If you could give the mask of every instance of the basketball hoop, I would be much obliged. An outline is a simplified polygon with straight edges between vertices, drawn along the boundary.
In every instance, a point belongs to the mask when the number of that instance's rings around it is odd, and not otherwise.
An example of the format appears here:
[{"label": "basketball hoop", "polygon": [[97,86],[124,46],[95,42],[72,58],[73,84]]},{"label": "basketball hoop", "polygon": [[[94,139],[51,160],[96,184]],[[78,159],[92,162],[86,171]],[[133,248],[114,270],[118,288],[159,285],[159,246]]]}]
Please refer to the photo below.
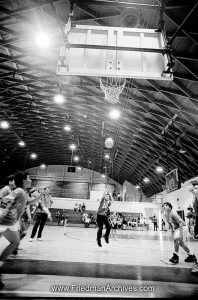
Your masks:
[{"label": "basketball hoop", "polygon": [[126,83],[126,79],[124,78],[118,78],[112,77],[102,78],[101,76],[100,81],[100,87],[103,92],[104,92],[105,96],[105,100],[109,103],[114,104],[118,102],[119,102],[119,97],[122,92],[124,88]]}]

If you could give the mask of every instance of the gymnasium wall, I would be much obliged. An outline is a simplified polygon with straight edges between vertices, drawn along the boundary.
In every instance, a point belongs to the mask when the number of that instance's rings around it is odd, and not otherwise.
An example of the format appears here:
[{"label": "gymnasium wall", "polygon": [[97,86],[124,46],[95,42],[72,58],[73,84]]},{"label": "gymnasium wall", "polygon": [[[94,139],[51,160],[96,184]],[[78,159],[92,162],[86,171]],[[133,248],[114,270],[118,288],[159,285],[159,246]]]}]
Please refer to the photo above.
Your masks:
[{"label": "gymnasium wall", "polygon": [[96,201],[102,198],[105,189],[112,194],[114,190],[114,185],[109,185],[106,187],[104,183],[99,183],[101,184],[93,184],[92,186],[92,190],[90,192],[90,200],[92,201]]},{"label": "gymnasium wall", "polygon": [[136,187],[127,181],[126,180],[123,184],[123,199],[125,199],[125,201],[140,202],[150,202],[149,200],[143,193],[136,189]]},{"label": "gymnasium wall", "polygon": [[193,200],[193,194],[191,194],[188,190],[188,185],[190,181],[194,180],[198,180],[198,176],[194,178],[189,180],[182,184],[181,183],[181,188],[177,190],[167,194],[165,190],[162,195],[163,199],[163,203],[167,201],[171,203],[173,206],[174,210],[185,210],[183,211],[187,212],[187,207],[192,206]]},{"label": "gymnasium wall", "polygon": [[[106,179],[101,178],[101,174],[85,168],[81,168],[80,170],[74,166],[75,172],[69,172],[69,168],[72,169],[70,166],[64,165],[49,165],[44,169],[37,167],[32,168],[25,170],[29,173],[32,180],[32,187],[36,186],[41,188],[46,187],[50,187],[51,191],[51,195],[55,197],[65,198],[88,199],[95,200],[98,196],[100,197],[103,193],[106,188]],[[113,192],[115,189],[116,193],[122,190],[122,186],[110,178],[108,181],[108,191]]]},{"label": "gymnasium wall", "polygon": [[102,197],[103,193],[105,189],[111,193],[115,192],[116,196],[119,192],[123,201],[132,202],[153,202],[147,198],[144,194],[139,192],[132,184],[126,181],[124,182],[123,186],[111,179],[108,180],[108,187],[106,184],[106,179],[102,178],[100,173],[94,171],[86,168],[81,168],[80,170],[74,166],[75,172],[69,172],[73,167],[65,165],[49,165],[44,169],[37,167],[32,168],[25,170],[29,173],[32,180],[32,186],[43,187],[51,187],[51,196],[62,198],[68,198],[85,199],[96,200]]}]

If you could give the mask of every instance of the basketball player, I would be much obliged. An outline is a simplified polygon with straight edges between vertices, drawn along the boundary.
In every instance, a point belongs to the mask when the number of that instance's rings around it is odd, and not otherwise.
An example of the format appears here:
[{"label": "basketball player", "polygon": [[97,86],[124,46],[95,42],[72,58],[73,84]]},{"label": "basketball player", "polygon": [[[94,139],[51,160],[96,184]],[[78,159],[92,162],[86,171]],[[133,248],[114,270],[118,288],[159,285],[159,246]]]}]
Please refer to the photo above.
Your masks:
[{"label": "basketball player", "polygon": [[[20,242],[19,231],[18,229],[19,227],[18,221],[24,210],[26,205],[27,200],[26,189],[31,186],[31,180],[27,173],[18,172],[14,177],[14,181],[16,186],[16,188],[13,193],[3,198],[3,202],[4,208],[9,209],[10,213],[13,217],[13,220],[11,220],[11,223],[8,223],[7,215],[2,221],[0,227],[0,235],[4,236],[9,242],[9,244],[3,251],[0,256],[0,290],[2,290],[4,286],[1,280],[1,267],[3,266],[4,262],[14,250],[18,248]],[[8,197],[7,205],[5,208],[6,202],[6,197]],[[11,200],[12,195],[12,202]],[[2,206],[2,201],[1,204]]]},{"label": "basketball player", "polygon": [[109,243],[109,235],[111,230],[111,226],[107,216],[107,211],[108,213],[109,208],[113,201],[113,197],[108,193],[105,192],[100,202],[100,204],[97,213],[97,223],[98,227],[97,238],[97,242],[99,247],[102,247],[101,241],[103,226],[104,224],[106,227],[106,231],[103,237],[104,237],[106,243]]},{"label": "basketball player", "polygon": [[172,233],[174,240],[174,250],[173,256],[169,261],[174,264],[180,263],[179,262],[179,255],[178,257],[179,250],[179,246],[183,248],[184,250],[188,255],[186,259],[185,258],[185,262],[196,262],[197,260],[196,256],[193,254],[191,254],[189,249],[183,240],[183,226],[187,225],[185,223],[180,217],[177,213],[172,211],[172,204],[169,202],[165,202],[162,207],[163,207],[165,213],[165,217],[171,228]]},{"label": "basketball player", "polygon": [[7,177],[6,180],[6,186],[1,189],[0,192],[0,201],[6,196],[12,192],[16,186],[15,185],[14,179],[14,175],[11,175]]}]

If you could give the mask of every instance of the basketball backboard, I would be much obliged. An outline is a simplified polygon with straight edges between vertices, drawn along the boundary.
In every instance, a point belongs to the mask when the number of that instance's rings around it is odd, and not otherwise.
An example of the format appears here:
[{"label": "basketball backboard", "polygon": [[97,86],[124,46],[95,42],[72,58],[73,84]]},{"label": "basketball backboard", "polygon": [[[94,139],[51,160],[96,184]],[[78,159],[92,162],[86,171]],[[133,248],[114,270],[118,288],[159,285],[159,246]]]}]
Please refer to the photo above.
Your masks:
[{"label": "basketball backboard", "polygon": [[164,73],[167,69],[168,58],[166,52],[162,33],[152,29],[129,28],[117,27],[89,26],[87,25],[79,25],[71,28],[67,36],[67,40],[63,42],[60,51],[59,61],[56,74],[61,75],[97,76],[104,77],[138,78],[148,79],[172,80],[172,73]]},{"label": "basketball backboard", "polygon": [[170,172],[166,174],[166,189],[167,193],[170,192],[171,192],[179,188],[179,182],[178,173],[178,169],[175,169]]}]

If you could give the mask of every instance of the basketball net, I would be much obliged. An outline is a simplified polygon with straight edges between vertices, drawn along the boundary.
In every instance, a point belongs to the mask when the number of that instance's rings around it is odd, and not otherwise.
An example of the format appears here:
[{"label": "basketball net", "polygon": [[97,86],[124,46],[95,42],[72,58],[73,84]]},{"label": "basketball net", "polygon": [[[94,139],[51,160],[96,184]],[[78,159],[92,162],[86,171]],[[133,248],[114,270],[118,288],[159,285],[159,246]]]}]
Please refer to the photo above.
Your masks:
[{"label": "basketball net", "polygon": [[126,79],[124,78],[118,78],[112,77],[102,78],[101,76],[100,81],[100,87],[101,89],[105,95],[105,101],[106,101],[111,104],[115,104],[115,103],[119,102],[119,97],[122,92],[124,88],[126,83]]}]

